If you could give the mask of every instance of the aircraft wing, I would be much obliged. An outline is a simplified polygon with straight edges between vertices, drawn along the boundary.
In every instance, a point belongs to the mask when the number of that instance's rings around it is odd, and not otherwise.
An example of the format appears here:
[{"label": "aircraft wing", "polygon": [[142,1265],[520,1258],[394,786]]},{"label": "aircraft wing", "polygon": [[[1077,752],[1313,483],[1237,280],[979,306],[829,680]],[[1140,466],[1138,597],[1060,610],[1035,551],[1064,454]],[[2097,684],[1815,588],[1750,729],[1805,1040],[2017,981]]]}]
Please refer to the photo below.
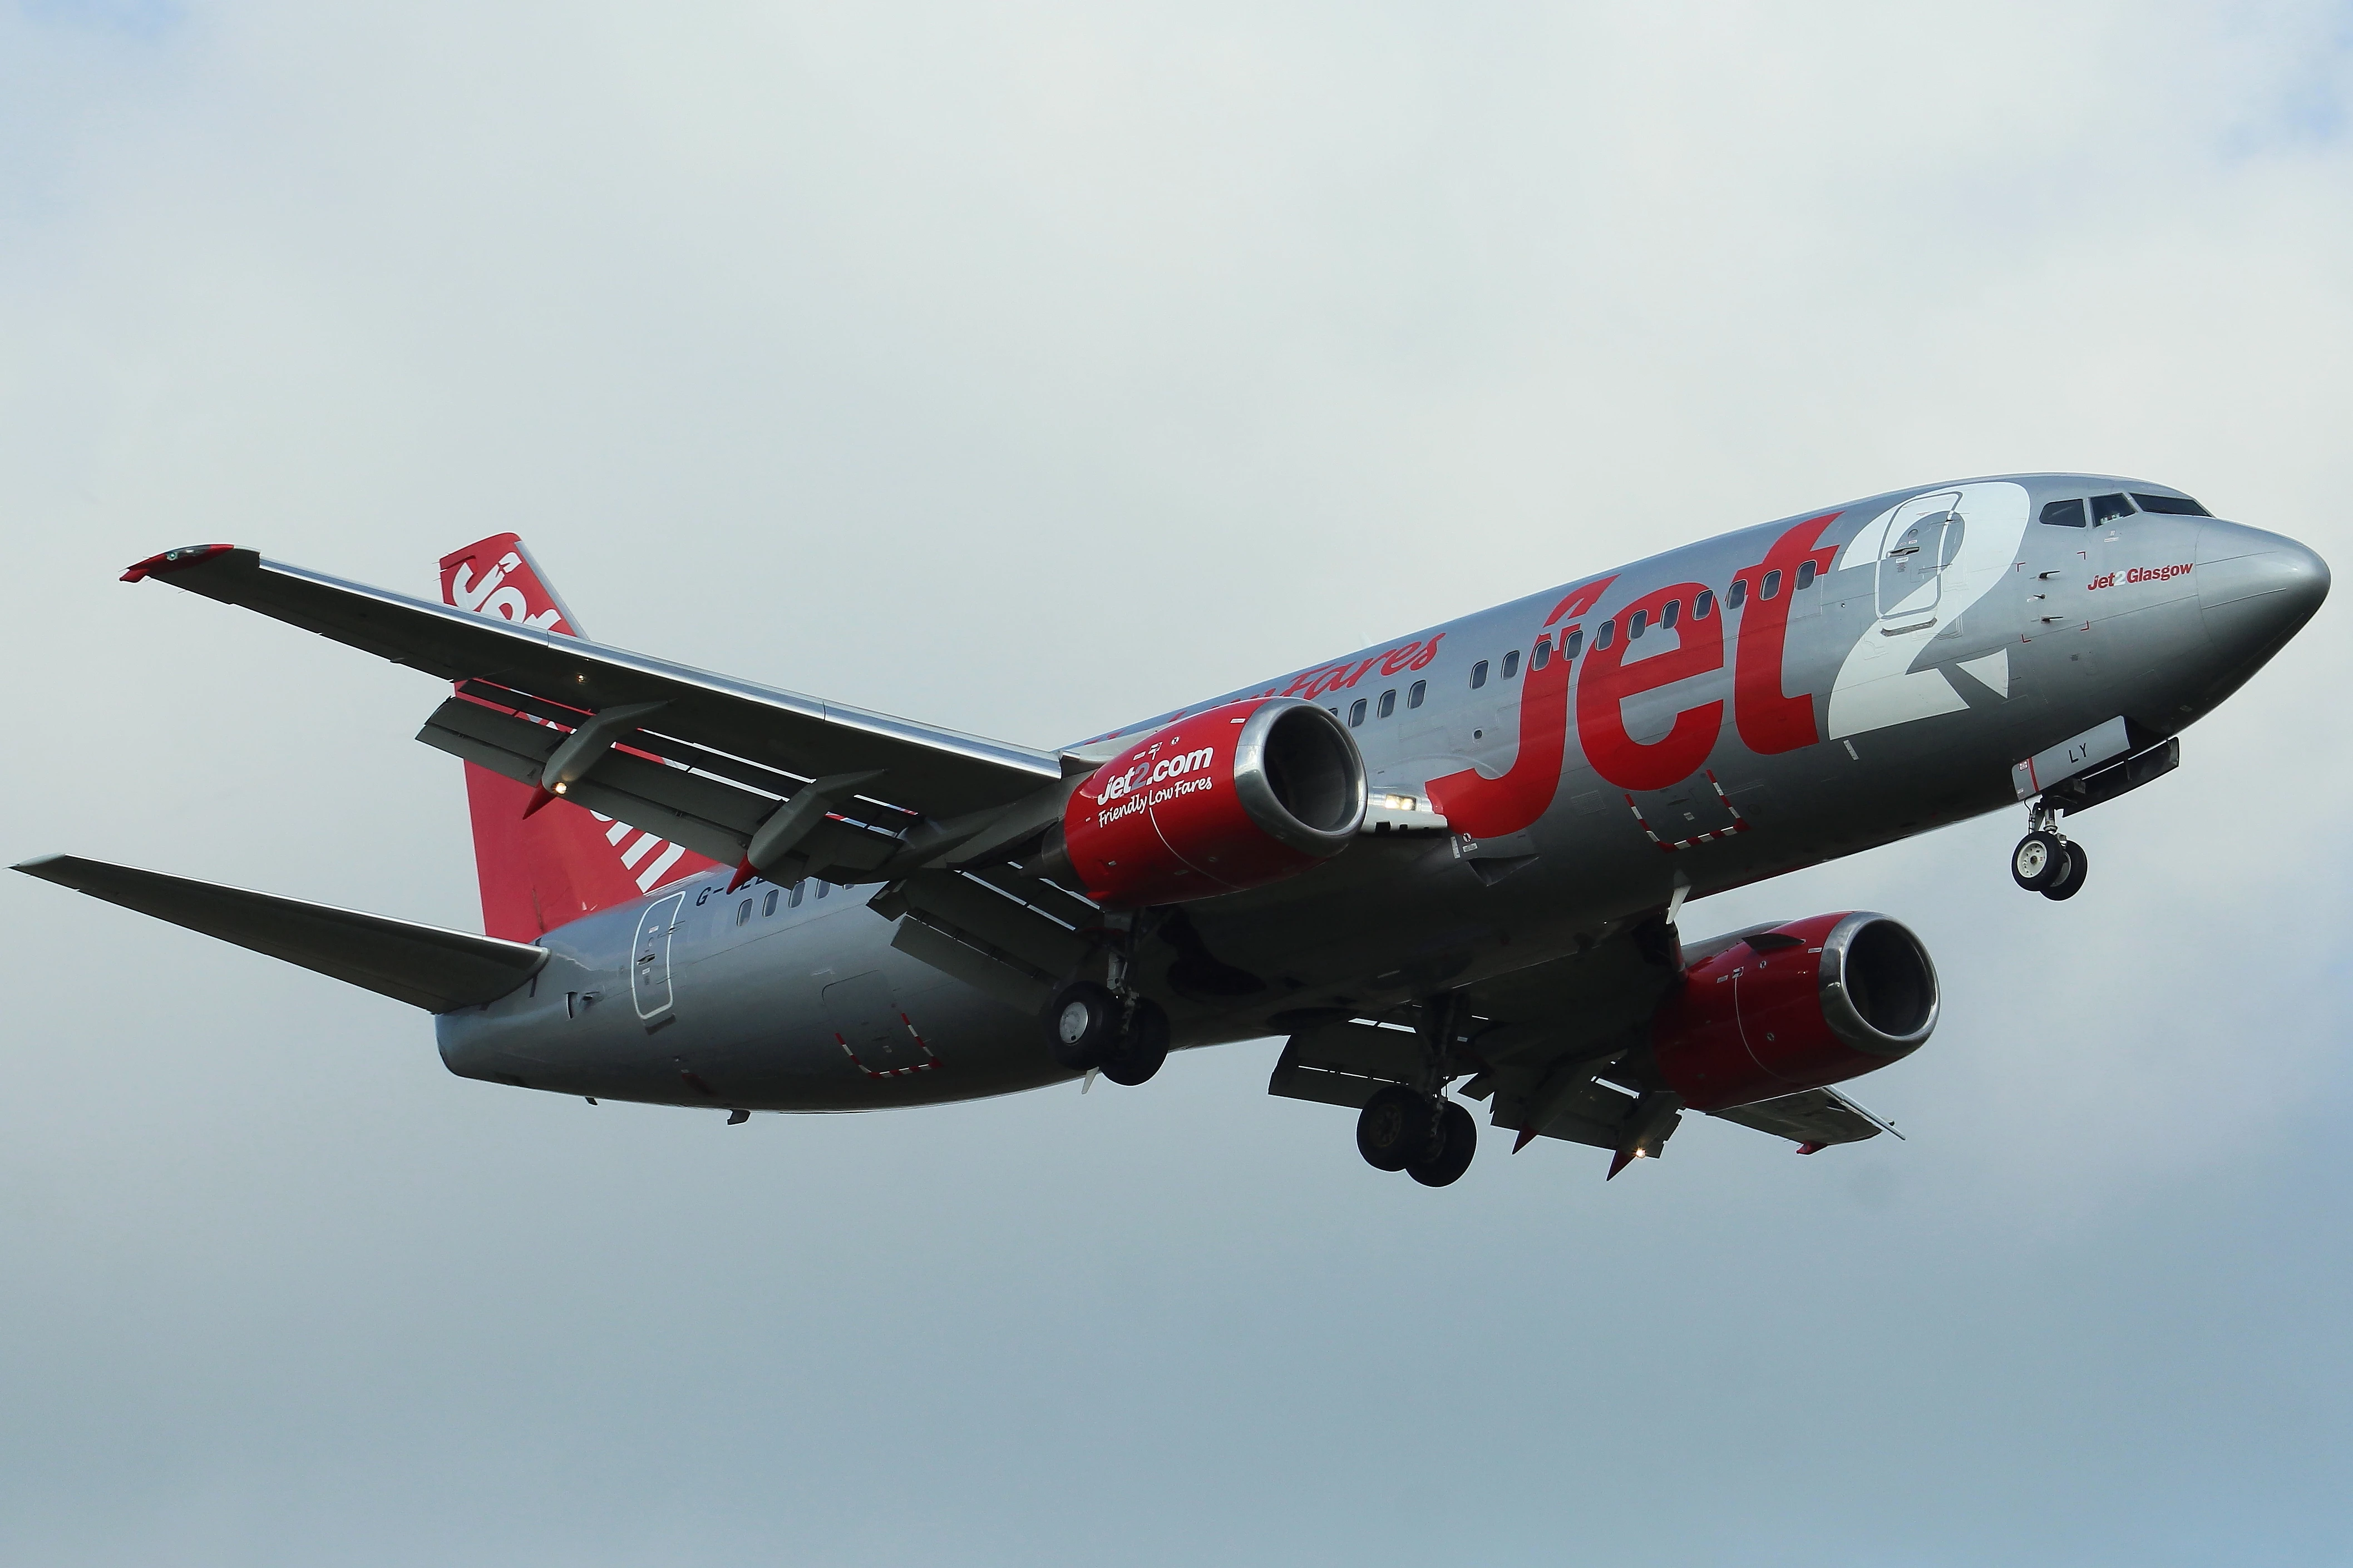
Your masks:
[{"label": "aircraft wing", "polygon": [[153,576],[461,685],[418,738],[535,784],[565,740],[607,715],[593,737],[604,750],[570,799],[729,863],[743,858],[759,827],[811,782],[821,787],[792,837],[801,851],[797,869],[853,882],[906,847],[906,835],[929,822],[933,845],[957,843],[1084,765],[1045,752],[850,708],[267,561],[253,551],[216,544],[174,552],[132,567],[125,581]]},{"label": "aircraft wing", "polygon": [[[1474,1024],[1454,1068],[1472,1074],[1461,1092],[1490,1103],[1492,1125],[1521,1133],[1520,1147],[1539,1135],[1624,1152],[1639,1140],[1647,1152],[1657,1152],[1680,1121],[1680,1105],[1670,1096],[1647,1095],[1613,1068],[1645,1042],[1648,1021],[1677,983],[1681,964],[1701,961],[1767,927],[1755,927],[1685,946],[1662,917],[1606,928],[1584,951],[1476,984],[1466,992]],[[1414,1083],[1423,1060],[1422,1047],[1410,1028],[1360,1020],[1336,1020],[1296,1032],[1288,1042],[1270,1081],[1271,1094],[1359,1109],[1384,1083]],[[1806,1151],[1874,1137],[1886,1126],[1833,1089],[1815,1089],[1711,1113],[1719,1119],[1788,1139]]]},{"label": "aircraft wing", "polygon": [[521,987],[548,961],[549,953],[539,947],[68,856],[49,856],[17,865],[13,868],[438,1014],[492,1001]]}]

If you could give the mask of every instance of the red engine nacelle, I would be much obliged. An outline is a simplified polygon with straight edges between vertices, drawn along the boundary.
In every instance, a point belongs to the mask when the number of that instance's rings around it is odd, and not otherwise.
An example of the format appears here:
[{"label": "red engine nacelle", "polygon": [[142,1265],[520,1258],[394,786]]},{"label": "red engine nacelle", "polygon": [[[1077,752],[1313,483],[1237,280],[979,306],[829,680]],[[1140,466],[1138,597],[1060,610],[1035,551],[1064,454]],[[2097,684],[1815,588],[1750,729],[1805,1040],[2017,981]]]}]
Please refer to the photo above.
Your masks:
[{"label": "red engine nacelle", "polygon": [[1264,884],[1296,874],[1347,847],[1359,829],[1366,805],[1366,775],[1354,740],[1333,714],[1309,702],[1280,698],[1246,700],[1189,716],[1142,741],[1082,782],[1068,803],[1061,825],[1060,855],[1094,900],[1131,907],[1196,900]]},{"label": "red engine nacelle", "polygon": [[1939,1011],[1937,980],[1926,949],[1908,929],[1881,914],[1855,912],[1817,916],[1757,932],[1690,967],[1681,988],[1661,1006],[1650,1028],[1653,1053],[1664,1082],[1692,1109],[1705,1110],[1748,1103],[1839,1082],[1888,1065],[1917,1048],[1932,1032]]}]

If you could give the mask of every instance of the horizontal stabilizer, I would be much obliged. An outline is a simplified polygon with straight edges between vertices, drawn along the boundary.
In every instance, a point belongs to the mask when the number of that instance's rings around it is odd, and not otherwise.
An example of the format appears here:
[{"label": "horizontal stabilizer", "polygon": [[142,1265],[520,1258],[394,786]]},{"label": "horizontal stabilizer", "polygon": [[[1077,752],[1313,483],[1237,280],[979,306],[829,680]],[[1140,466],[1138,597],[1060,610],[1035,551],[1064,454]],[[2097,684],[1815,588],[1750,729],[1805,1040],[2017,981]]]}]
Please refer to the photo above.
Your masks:
[{"label": "horizontal stabilizer", "polygon": [[51,856],[16,865],[20,871],[438,1014],[494,1000],[522,986],[549,958],[545,949],[69,856]]}]

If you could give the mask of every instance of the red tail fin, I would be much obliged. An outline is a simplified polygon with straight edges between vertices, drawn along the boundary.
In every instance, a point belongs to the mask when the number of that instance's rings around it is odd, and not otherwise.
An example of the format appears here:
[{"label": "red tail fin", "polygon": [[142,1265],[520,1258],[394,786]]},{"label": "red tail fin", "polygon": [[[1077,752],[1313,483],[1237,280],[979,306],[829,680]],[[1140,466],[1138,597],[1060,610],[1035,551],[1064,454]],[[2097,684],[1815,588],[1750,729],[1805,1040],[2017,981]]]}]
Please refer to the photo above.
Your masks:
[{"label": "red tail fin", "polygon": [[[715,863],[669,842],[561,800],[526,817],[535,789],[469,763],[465,773],[487,934],[525,942],[595,910],[628,902],[665,882],[709,868]],[[579,629],[517,535],[502,532],[456,551],[439,562],[443,603],[575,637]]]}]

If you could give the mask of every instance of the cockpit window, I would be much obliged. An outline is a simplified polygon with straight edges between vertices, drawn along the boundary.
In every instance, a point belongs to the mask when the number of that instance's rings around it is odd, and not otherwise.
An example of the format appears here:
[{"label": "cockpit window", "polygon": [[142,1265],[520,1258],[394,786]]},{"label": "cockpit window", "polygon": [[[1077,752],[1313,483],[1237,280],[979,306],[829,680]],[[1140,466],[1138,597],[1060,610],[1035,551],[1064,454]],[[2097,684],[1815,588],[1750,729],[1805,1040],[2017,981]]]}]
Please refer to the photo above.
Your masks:
[{"label": "cockpit window", "polygon": [[2079,528],[2086,527],[2085,504],[2081,498],[2046,503],[2041,512],[2041,521],[2042,524]]},{"label": "cockpit window", "polygon": [[2092,498],[2093,522],[2095,526],[2131,515],[2135,509],[2124,494],[2108,494]]},{"label": "cockpit window", "polygon": [[2196,500],[2189,498],[2155,495],[2133,492],[2132,499],[2138,503],[2141,510],[2150,513],[2210,517],[2213,515]]}]

